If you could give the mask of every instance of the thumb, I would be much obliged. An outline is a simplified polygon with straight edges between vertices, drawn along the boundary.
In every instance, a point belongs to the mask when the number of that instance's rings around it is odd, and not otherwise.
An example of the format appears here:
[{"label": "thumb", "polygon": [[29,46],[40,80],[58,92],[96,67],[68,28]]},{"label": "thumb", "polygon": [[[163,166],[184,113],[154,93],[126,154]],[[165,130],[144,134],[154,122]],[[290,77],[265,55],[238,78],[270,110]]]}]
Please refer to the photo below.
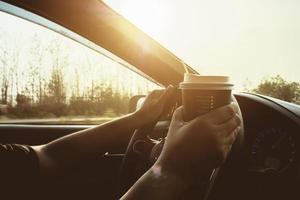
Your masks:
[{"label": "thumb", "polygon": [[175,88],[171,85],[169,85],[160,97],[158,101],[159,102],[163,105],[173,96],[174,96],[175,92]]},{"label": "thumb", "polygon": [[176,126],[179,127],[177,126],[182,126],[184,124],[183,115],[183,107],[181,106],[179,107],[175,110],[173,115],[172,118],[170,126],[172,127]]}]

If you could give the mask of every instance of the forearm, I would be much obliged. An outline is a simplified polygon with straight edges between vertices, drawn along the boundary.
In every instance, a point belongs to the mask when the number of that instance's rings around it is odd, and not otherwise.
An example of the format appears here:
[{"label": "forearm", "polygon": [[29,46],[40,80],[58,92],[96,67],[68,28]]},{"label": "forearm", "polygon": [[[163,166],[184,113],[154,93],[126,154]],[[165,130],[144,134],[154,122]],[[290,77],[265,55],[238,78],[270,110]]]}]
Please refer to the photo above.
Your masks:
[{"label": "forearm", "polygon": [[130,189],[120,200],[150,200],[154,199],[159,200],[174,200],[179,198],[188,185],[185,181],[176,175],[165,172],[162,169],[159,165],[154,165],[151,169],[146,172]]},{"label": "forearm", "polygon": [[135,114],[131,114],[92,128],[77,132],[67,136],[61,138],[39,147],[34,147],[37,152],[39,159],[41,170],[46,173],[63,169],[73,164],[78,162],[86,157],[104,153],[125,142],[130,138],[131,134],[134,130],[142,125],[142,119],[137,119],[140,117]]}]

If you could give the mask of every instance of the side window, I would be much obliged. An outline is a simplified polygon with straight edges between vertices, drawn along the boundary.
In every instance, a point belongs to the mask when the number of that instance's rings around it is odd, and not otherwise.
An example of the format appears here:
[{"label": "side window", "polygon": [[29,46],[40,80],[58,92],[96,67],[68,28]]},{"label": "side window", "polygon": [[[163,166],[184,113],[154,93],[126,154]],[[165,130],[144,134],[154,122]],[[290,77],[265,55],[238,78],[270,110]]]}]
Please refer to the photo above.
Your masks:
[{"label": "side window", "polygon": [[70,39],[43,27],[8,14],[0,12],[0,119],[0,123],[12,123],[16,122],[33,123],[46,123],[87,124],[100,123],[122,115],[127,113],[129,100],[133,95],[146,94],[148,91],[160,87],[115,61],[80,44]]}]

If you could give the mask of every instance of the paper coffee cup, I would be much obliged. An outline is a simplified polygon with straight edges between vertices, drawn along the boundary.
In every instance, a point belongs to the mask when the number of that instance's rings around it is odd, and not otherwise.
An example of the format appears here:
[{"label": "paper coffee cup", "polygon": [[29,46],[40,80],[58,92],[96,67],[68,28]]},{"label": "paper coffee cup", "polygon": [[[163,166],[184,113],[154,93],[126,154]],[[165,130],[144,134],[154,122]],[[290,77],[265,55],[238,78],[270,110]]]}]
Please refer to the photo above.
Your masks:
[{"label": "paper coffee cup", "polygon": [[182,99],[184,114],[184,120],[188,121],[198,116],[206,113],[219,107],[229,104],[231,101],[231,92],[233,88],[233,84],[229,80],[229,76],[204,76],[193,74],[186,73],[184,76],[184,81],[180,83],[180,87],[179,87],[182,91]]}]

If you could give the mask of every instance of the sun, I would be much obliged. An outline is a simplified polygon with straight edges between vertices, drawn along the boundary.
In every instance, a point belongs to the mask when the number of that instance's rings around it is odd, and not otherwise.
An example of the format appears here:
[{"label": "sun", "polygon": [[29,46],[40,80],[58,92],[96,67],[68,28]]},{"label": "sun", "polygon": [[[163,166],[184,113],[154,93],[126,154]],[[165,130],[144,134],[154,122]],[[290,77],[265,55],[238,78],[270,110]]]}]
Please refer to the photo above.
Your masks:
[{"label": "sun", "polygon": [[165,19],[168,10],[161,1],[153,0],[155,1],[137,0],[124,0],[120,1],[114,0],[104,0],[105,3],[111,7],[128,20],[144,32],[151,36],[155,38],[162,34],[163,28],[165,24]]}]

